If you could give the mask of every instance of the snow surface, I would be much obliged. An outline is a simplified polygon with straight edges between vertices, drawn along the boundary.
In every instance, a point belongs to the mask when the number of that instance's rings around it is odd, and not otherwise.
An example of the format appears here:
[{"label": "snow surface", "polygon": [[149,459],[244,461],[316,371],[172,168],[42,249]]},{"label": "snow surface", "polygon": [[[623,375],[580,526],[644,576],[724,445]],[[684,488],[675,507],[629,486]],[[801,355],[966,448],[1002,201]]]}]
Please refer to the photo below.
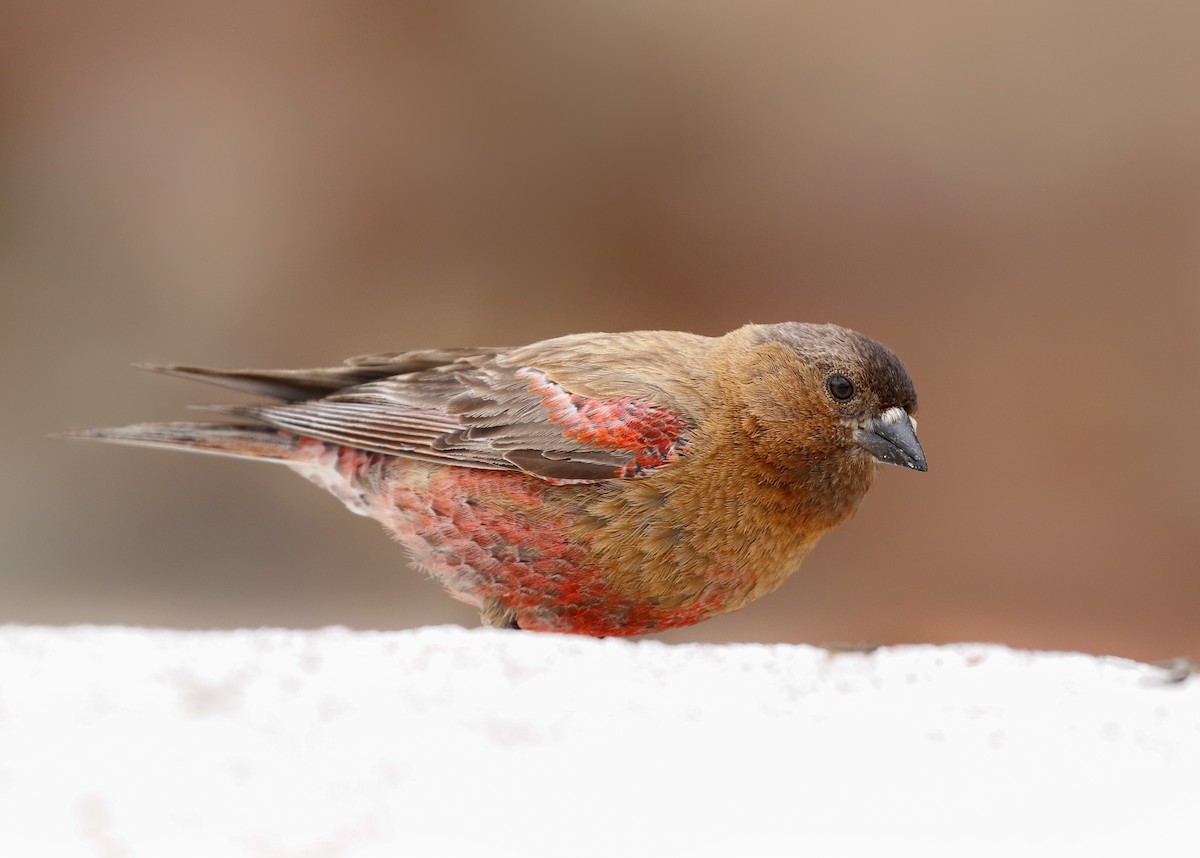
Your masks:
[{"label": "snow surface", "polygon": [[265,630],[190,632],[122,628],[0,627],[0,856],[260,856],[545,855],[549,856],[966,855],[1200,855],[1200,681],[1167,683],[1160,669],[1117,659],[1070,654],[1019,652],[992,645],[922,646],[837,654],[799,645],[675,645],[442,627],[391,633]]}]

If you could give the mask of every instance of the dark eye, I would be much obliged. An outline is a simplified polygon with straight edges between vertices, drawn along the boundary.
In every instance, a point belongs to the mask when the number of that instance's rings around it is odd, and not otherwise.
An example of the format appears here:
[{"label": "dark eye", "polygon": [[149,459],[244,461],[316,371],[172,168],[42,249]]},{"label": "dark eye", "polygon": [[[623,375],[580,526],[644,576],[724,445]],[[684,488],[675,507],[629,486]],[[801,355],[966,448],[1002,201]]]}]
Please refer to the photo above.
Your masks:
[{"label": "dark eye", "polygon": [[836,400],[843,401],[849,400],[854,396],[855,390],[851,381],[843,375],[836,374],[829,377],[826,383],[828,391]]}]

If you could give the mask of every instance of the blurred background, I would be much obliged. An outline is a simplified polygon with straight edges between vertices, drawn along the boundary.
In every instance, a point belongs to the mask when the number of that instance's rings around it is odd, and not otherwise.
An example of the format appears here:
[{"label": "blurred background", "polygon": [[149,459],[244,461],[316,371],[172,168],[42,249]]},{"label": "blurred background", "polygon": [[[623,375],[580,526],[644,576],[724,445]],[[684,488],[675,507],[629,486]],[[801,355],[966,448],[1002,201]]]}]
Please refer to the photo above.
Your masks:
[{"label": "blurred background", "polygon": [[131,370],[132,361],[280,367],[327,365],[360,353],[462,344],[513,345],[568,332],[666,327],[717,335],[749,321],[837,321],[892,345],[916,379],[929,474],[884,469],[856,519],[830,534],[782,590],[738,613],[662,636],[670,641],[991,641],[1153,658],[1200,653],[1200,51],[1200,4],[1058,2],[855,4],[471,2],[68,3],[6,3],[0,38],[0,332],[4,477],[0,485],[0,622],[395,628],[477,619],[412,570],[381,529],[280,467],[46,439],[51,430],[187,418],[186,403],[228,401],[220,391]]}]

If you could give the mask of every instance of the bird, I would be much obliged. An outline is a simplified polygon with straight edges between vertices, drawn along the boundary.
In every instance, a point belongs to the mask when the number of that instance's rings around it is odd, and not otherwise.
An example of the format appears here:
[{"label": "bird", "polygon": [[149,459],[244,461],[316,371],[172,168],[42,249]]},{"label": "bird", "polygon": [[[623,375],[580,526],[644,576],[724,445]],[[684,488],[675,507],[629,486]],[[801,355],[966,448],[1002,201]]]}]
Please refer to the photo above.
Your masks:
[{"label": "bird", "polygon": [[138,365],[143,369],[214,384],[273,400],[265,403],[199,407],[217,412],[219,422],[150,423],[68,432],[74,438],[184,450],[282,463],[340,499],[353,512],[376,519],[451,596],[478,609],[484,626],[606,637],[640,635],[686,626],[742,607],[782,585],[824,534],[853,515],[883,463],[926,472],[926,457],[916,434],[917,396],[908,372],[893,350],[838,324],[784,323],[745,325],[717,338],[672,330],[570,334],[515,348],[430,349],[363,356],[331,368],[304,370],[224,370],[182,365]]}]

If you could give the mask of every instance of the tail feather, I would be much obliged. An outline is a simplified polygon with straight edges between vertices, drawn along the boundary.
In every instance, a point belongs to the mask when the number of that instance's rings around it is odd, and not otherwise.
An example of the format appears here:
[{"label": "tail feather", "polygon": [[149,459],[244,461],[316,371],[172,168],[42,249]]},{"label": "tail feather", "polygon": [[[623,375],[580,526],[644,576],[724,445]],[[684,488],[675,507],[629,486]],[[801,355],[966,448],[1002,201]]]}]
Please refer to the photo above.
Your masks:
[{"label": "tail feather", "polygon": [[389,373],[378,368],[342,367],[306,370],[223,370],[192,366],[172,365],[136,364],[139,369],[172,376],[201,381],[227,388],[287,401],[301,401],[322,397],[343,389],[378,379]]},{"label": "tail feather", "polygon": [[177,449],[234,457],[271,460],[283,462],[295,461],[300,457],[297,437],[279,432],[273,428],[233,424],[179,422],[175,423],[148,423],[116,428],[81,430],[57,433],[61,437],[143,446]]},{"label": "tail feather", "polygon": [[363,356],[352,359],[340,366],[324,368],[271,370],[255,369],[226,370],[188,365],[139,363],[135,366],[147,371],[204,382],[227,388],[287,401],[302,401],[324,397],[345,389],[392,376],[403,375],[452,364],[458,361],[496,354],[496,349],[467,348],[463,349],[436,349]]}]

